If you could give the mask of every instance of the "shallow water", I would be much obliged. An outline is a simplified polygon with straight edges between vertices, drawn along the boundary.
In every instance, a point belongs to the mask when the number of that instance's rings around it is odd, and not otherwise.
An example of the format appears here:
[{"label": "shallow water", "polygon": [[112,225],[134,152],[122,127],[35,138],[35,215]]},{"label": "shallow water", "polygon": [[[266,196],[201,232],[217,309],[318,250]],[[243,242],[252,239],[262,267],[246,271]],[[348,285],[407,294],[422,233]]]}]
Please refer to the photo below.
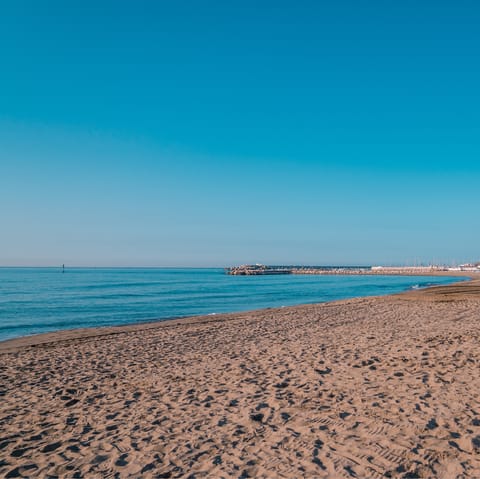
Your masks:
[{"label": "shallow water", "polygon": [[435,277],[339,276],[288,275],[274,276],[226,276],[222,269],[124,269],[70,268],[63,274],[59,268],[0,268],[0,340],[63,329],[128,324],[151,320],[228,312],[235,312],[262,308],[321,302],[363,296],[391,294],[415,287],[423,287],[435,284],[448,284],[460,278]]}]

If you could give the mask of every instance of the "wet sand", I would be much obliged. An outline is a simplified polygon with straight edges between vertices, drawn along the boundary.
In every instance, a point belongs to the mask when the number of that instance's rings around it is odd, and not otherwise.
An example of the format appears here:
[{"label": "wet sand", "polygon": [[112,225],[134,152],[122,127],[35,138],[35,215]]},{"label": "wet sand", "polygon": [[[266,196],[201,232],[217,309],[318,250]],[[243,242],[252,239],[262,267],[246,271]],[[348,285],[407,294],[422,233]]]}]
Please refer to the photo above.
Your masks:
[{"label": "wet sand", "polygon": [[305,478],[480,478],[480,279],[470,282],[389,296],[188,319],[123,327],[59,332],[0,343],[0,477],[83,478]]}]

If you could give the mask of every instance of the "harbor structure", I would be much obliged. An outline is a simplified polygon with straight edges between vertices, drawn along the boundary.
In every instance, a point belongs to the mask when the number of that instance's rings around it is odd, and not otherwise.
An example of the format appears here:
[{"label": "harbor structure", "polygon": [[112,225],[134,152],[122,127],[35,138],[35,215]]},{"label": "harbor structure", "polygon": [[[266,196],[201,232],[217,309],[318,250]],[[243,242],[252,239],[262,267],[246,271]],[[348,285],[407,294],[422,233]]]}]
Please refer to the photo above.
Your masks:
[{"label": "harbor structure", "polygon": [[440,265],[420,266],[363,266],[359,267],[355,266],[269,266],[261,264],[248,264],[225,268],[225,273],[231,275],[251,276],[256,275],[278,275],[282,274],[325,275],[392,275],[419,276],[445,274],[449,272],[457,272],[480,273],[480,263],[473,264],[464,264],[457,267],[449,267]]},{"label": "harbor structure", "polygon": [[235,267],[230,267],[225,270],[227,274],[232,275],[240,275],[244,276],[257,275],[269,275],[288,274],[292,274],[292,270],[286,267],[282,267],[268,266],[261,264],[257,264],[253,265],[242,265]]}]

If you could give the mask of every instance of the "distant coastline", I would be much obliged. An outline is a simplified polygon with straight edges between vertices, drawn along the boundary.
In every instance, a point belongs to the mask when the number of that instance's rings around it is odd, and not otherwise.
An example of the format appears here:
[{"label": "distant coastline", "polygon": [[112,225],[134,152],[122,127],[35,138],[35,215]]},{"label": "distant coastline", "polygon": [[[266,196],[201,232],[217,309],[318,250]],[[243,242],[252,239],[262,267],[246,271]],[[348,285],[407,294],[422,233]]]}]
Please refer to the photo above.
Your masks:
[{"label": "distant coastline", "polygon": [[475,264],[461,265],[457,267],[450,267],[437,265],[427,266],[346,266],[272,266],[260,264],[249,265],[249,264],[225,268],[225,274],[237,276],[264,275],[295,274],[322,275],[378,275],[401,276],[463,276],[467,273],[480,274],[480,263]]}]

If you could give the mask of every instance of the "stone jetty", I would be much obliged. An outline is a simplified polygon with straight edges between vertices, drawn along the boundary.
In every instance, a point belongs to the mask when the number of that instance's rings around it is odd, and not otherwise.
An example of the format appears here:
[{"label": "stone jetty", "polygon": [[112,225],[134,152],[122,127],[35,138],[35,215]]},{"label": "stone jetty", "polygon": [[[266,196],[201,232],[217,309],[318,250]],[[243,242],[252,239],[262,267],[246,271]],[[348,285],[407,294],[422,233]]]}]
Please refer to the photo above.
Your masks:
[{"label": "stone jetty", "polygon": [[288,274],[292,274],[293,269],[286,267],[267,266],[260,264],[256,264],[254,265],[243,265],[235,267],[226,268],[225,272],[230,275],[271,275]]},{"label": "stone jetty", "polygon": [[226,268],[225,273],[231,275],[267,275],[290,274],[319,275],[385,275],[416,276],[443,275],[456,276],[465,272],[471,273],[476,272],[480,274],[480,268],[463,269],[455,268],[449,268],[445,266],[405,266],[401,267],[387,266],[375,266],[353,267],[349,266],[341,267],[319,266],[268,266],[259,264],[253,265],[244,265]]}]

